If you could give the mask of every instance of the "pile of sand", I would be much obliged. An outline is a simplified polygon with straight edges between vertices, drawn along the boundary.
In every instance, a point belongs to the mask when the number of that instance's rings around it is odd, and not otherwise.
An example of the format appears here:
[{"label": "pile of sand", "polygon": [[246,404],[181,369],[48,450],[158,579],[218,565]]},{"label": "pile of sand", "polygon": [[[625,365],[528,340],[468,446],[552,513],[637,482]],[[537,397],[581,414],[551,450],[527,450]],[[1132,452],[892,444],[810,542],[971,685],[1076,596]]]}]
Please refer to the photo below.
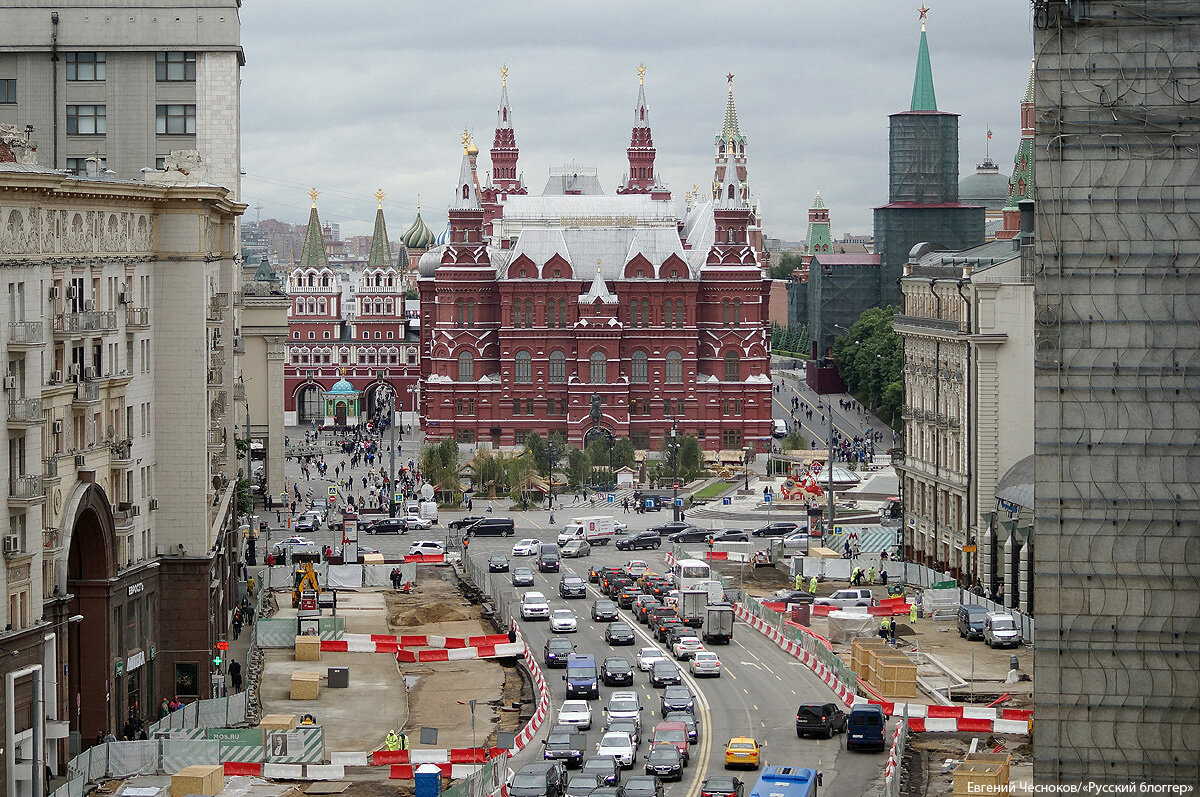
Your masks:
[{"label": "pile of sand", "polygon": [[388,614],[388,623],[390,627],[401,629],[410,629],[427,624],[464,621],[477,619],[476,615],[465,608],[443,604],[428,605],[411,607],[399,612]]}]

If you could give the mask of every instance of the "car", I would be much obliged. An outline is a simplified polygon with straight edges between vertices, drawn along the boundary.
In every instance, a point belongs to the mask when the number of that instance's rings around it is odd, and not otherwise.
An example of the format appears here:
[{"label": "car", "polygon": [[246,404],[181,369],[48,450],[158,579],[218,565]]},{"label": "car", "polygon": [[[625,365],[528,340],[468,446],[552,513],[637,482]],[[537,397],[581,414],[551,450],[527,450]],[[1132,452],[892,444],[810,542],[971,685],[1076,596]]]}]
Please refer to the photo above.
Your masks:
[{"label": "car", "polygon": [[806,603],[810,604],[814,602],[815,596],[806,590],[797,590],[790,588],[784,588],[774,592],[771,597],[773,601],[788,603]]},{"label": "car", "polygon": [[845,745],[847,750],[865,748],[883,750],[887,747],[886,720],[882,709],[878,704],[860,703],[853,707],[847,721],[847,735]]},{"label": "car", "polygon": [[583,540],[572,540],[564,545],[560,553],[563,558],[577,558],[591,555],[591,545],[587,542]]},{"label": "car", "polygon": [[609,624],[606,629],[604,635],[605,640],[612,646],[634,645],[635,641],[635,635],[633,629],[628,623],[621,621],[617,621]]},{"label": "car", "polygon": [[672,645],[672,653],[677,661],[685,661],[690,659],[699,651],[704,649],[702,644],[698,637],[692,636],[680,636]]},{"label": "car", "polygon": [[1006,612],[993,612],[986,614],[984,622],[983,637],[986,645],[991,648],[1002,647],[1018,647],[1021,642],[1021,633],[1013,615]]},{"label": "car", "polygon": [[671,685],[678,685],[682,683],[681,673],[675,664],[666,660],[655,663],[652,667],[650,673],[649,682],[652,687],[659,688]]},{"label": "car", "polygon": [[654,629],[655,636],[658,641],[669,644],[670,635],[674,630],[688,628],[679,620],[672,615],[672,618],[660,622]]},{"label": "car", "polygon": [[552,636],[546,642],[544,648],[544,660],[547,667],[554,668],[562,668],[567,666],[569,656],[575,651],[575,645],[565,638]]},{"label": "car", "polygon": [[613,686],[634,685],[633,667],[625,657],[606,657],[601,665],[600,674],[602,682],[607,686]]},{"label": "car", "polygon": [[374,522],[367,526],[366,533],[371,534],[406,534],[409,528],[408,522],[403,518],[383,518]]},{"label": "car", "polygon": [[640,775],[631,777],[624,783],[624,797],[664,797],[664,788],[660,779],[653,776]]},{"label": "car", "polygon": [[471,515],[452,521],[448,524],[448,528],[453,529],[463,529],[468,528],[478,522],[487,518],[484,516],[478,516]]},{"label": "car", "polygon": [[409,529],[414,529],[427,530],[432,528],[433,522],[431,519],[422,517],[418,514],[406,514],[405,521]]},{"label": "car", "polygon": [[560,597],[565,599],[576,598],[585,598],[587,594],[587,588],[585,580],[579,576],[569,575],[565,575],[560,578],[558,589]]},{"label": "car", "polygon": [[592,772],[585,773],[581,772],[570,777],[564,792],[564,797],[586,797],[593,791],[603,785],[604,780],[602,776]]},{"label": "car", "polygon": [[550,612],[549,625],[551,632],[558,633],[572,633],[578,631],[577,620],[573,612],[568,609],[557,609]]},{"label": "car", "polygon": [[624,574],[619,574],[608,577],[602,581],[602,588],[608,596],[616,599],[624,587],[629,587],[634,586],[634,582]]},{"label": "car", "polygon": [[410,547],[408,553],[409,556],[416,555],[428,556],[443,555],[447,552],[444,543],[438,541],[426,540],[414,541]]},{"label": "car", "polygon": [[688,528],[668,535],[667,539],[671,542],[681,543],[694,542],[707,542],[712,531],[693,527]]},{"label": "car", "polygon": [[586,736],[571,726],[561,725],[556,725],[548,732],[547,739],[543,741],[544,748],[543,757],[548,760],[560,760],[564,762],[567,768],[577,768],[581,766],[586,745]]},{"label": "car", "polygon": [[681,711],[691,713],[694,709],[695,698],[687,686],[680,685],[678,686],[667,686],[660,698],[660,714],[664,716],[673,711]]},{"label": "car", "polygon": [[624,570],[632,577],[639,578],[649,571],[649,565],[643,560],[629,560],[626,564]]},{"label": "car", "polygon": [[496,517],[485,517],[465,529],[465,536],[506,536],[511,537],[515,532],[515,524],[512,518]]},{"label": "car", "polygon": [[960,638],[972,639],[976,638],[983,639],[985,622],[988,611],[984,606],[973,604],[959,605],[956,615],[956,624]]},{"label": "car", "polygon": [[770,523],[753,531],[751,536],[758,537],[784,537],[798,529],[798,523],[781,521]]},{"label": "car", "polygon": [[589,797],[624,797],[624,789],[619,785],[613,786],[602,786],[594,790],[590,793]]},{"label": "car", "polygon": [[638,622],[642,624],[646,624],[649,609],[661,605],[658,600],[651,595],[643,594],[635,597],[633,604],[631,608]]},{"label": "car", "polygon": [[277,542],[273,547],[278,553],[287,550],[285,549],[300,547],[315,547],[316,544],[311,540],[302,536],[292,536]]},{"label": "car", "polygon": [[560,558],[557,549],[550,551],[546,550],[548,546],[544,545],[538,555],[536,562],[538,570],[543,573],[550,572],[559,572],[560,568]]},{"label": "car", "polygon": [[667,744],[656,744],[651,746],[649,753],[646,758],[644,768],[645,774],[655,776],[663,780],[682,780],[684,767],[683,757],[675,746]]},{"label": "car", "polygon": [[662,717],[664,722],[682,722],[685,726],[687,733],[689,744],[696,744],[698,740],[699,732],[698,722],[693,714],[683,711],[671,711]]},{"label": "car", "polygon": [[683,521],[670,521],[651,527],[648,531],[663,535],[667,535],[675,533],[691,527],[691,524]]},{"label": "car", "polygon": [[610,729],[604,733],[596,747],[596,757],[613,757],[623,769],[632,767],[636,756],[634,739],[629,733]]},{"label": "car", "polygon": [[512,585],[517,587],[522,586],[533,586],[535,582],[535,577],[531,568],[525,567],[517,567],[512,570]]},{"label": "car", "polygon": [[621,583],[616,593],[616,599],[619,607],[624,608],[631,608],[635,597],[641,594],[635,583],[631,581],[626,581]]},{"label": "car", "polygon": [[558,725],[571,725],[583,730],[590,729],[592,722],[592,715],[590,704],[585,700],[566,700],[561,705],[557,717]]},{"label": "car", "polygon": [[708,541],[710,544],[734,542],[749,542],[749,536],[746,531],[739,529],[722,529],[710,534]]},{"label": "car", "polygon": [[717,654],[707,650],[698,650],[693,654],[689,663],[689,671],[693,677],[708,676],[720,678],[722,666]]},{"label": "car", "polygon": [[640,744],[641,738],[641,732],[640,725],[634,720],[621,719],[619,720],[609,720],[606,725],[605,732],[619,732],[626,733],[632,740],[635,751]]},{"label": "car", "polygon": [[509,572],[509,558],[503,555],[494,555],[488,558],[488,572]]},{"label": "car", "polygon": [[540,540],[531,538],[524,538],[515,543],[511,551],[511,556],[515,557],[530,556],[536,556],[542,544]]},{"label": "car", "polygon": [[550,613],[550,607],[545,595],[537,591],[529,591],[522,596],[521,605],[521,613],[522,619],[549,619]]},{"label": "car", "polygon": [[610,600],[597,600],[592,603],[591,613],[592,619],[598,622],[609,622],[618,618],[618,609],[615,603]]},{"label": "car", "polygon": [[872,589],[867,588],[839,589],[829,596],[814,598],[813,604],[840,608],[857,607],[869,607],[875,605]]},{"label": "car", "polygon": [[732,737],[726,745],[724,756],[724,767],[728,769],[736,766],[749,767],[758,770],[760,763],[760,745],[755,739],[748,737]]},{"label": "car", "polygon": [[651,748],[660,745],[667,745],[674,746],[682,756],[684,765],[688,765],[690,754],[686,726],[681,722],[663,720],[654,727],[651,738]]},{"label": "car", "polygon": [[509,797],[562,797],[566,779],[565,769],[560,762],[543,761],[523,766],[516,772],[508,786]]},{"label": "car", "polygon": [[588,581],[591,583],[599,583],[603,566],[599,564],[594,564],[589,568],[588,577]]},{"label": "car", "polygon": [[796,718],[796,731],[797,737],[812,735],[823,736],[828,739],[833,737],[834,733],[842,733],[847,731],[847,714],[834,703],[823,703],[821,704],[803,704],[798,707]]},{"label": "car", "polygon": [[628,524],[618,519],[614,519],[614,531],[617,533],[624,533],[628,531]]},{"label": "car", "polygon": [[740,779],[729,776],[714,776],[702,781],[699,797],[744,797],[744,785]]},{"label": "car", "polygon": [[632,720],[640,726],[641,708],[640,699],[637,692],[631,691],[615,691],[609,695],[609,701],[604,710],[605,715],[610,723],[619,720]]},{"label": "car", "polygon": [[615,542],[615,546],[617,550],[627,551],[641,549],[658,549],[662,543],[661,536],[653,532],[646,531],[638,532],[628,533],[618,538]]},{"label": "car", "polygon": [[595,755],[585,760],[580,772],[598,775],[601,779],[602,785],[609,786],[614,786],[619,784],[621,777],[621,766],[617,761],[615,756],[609,755]]},{"label": "car", "polygon": [[655,663],[669,661],[660,649],[655,647],[644,647],[639,650],[636,658],[638,669],[644,672],[649,672]]},{"label": "car", "polygon": [[314,533],[320,529],[320,522],[319,518],[307,514],[297,520],[294,527],[298,532]]}]

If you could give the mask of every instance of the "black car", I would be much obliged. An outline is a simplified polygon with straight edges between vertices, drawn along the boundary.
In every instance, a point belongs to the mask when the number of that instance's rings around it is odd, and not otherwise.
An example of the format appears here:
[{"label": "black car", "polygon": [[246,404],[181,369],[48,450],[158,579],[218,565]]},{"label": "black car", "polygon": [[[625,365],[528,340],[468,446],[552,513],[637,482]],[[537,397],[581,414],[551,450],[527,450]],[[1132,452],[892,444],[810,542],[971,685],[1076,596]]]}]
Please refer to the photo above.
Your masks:
[{"label": "black car", "polygon": [[587,797],[592,791],[604,784],[604,777],[595,773],[588,773],[580,772],[570,777],[564,793],[564,797]]},{"label": "black car", "polygon": [[654,664],[651,670],[649,680],[652,687],[658,688],[665,687],[669,685],[680,685],[682,682],[680,671],[676,665],[668,661],[661,661]]},{"label": "black car", "polygon": [[836,733],[844,733],[847,729],[847,714],[833,702],[823,704],[804,704],[798,707],[796,718],[796,730],[797,736],[814,735],[830,738]]},{"label": "black car", "polygon": [[515,524],[512,518],[496,517],[485,517],[466,527],[466,536],[513,536],[515,532]]},{"label": "black car", "polygon": [[723,529],[711,534],[707,541],[711,544],[730,542],[749,542],[749,536],[744,530],[738,529]]},{"label": "black car", "polygon": [[676,618],[672,618],[661,623],[655,628],[655,636],[658,642],[667,643],[675,629],[683,629],[688,627]]},{"label": "black car", "polygon": [[617,539],[614,546],[619,550],[626,551],[640,549],[658,549],[661,545],[661,538],[658,533],[651,531],[642,531],[629,533]]},{"label": "black car", "polygon": [[588,581],[591,583],[599,583],[601,576],[601,571],[603,570],[604,566],[597,563],[590,566],[588,574]]},{"label": "black car", "polygon": [[616,760],[611,756],[592,756],[584,761],[581,770],[582,774],[593,774],[599,776],[601,780],[601,785],[614,786],[619,784],[621,776],[621,769]]},{"label": "black car", "polygon": [[560,559],[558,554],[544,551],[538,557],[536,563],[539,571],[543,573],[548,572],[559,572],[560,568]]},{"label": "black car", "polygon": [[772,594],[772,600],[787,603],[813,603],[814,598],[813,594],[805,590],[781,589]]},{"label": "black car", "polygon": [[664,797],[664,789],[660,780],[656,777],[639,775],[628,778],[624,785],[624,797]]},{"label": "black car", "polygon": [[781,522],[770,523],[753,531],[751,536],[758,537],[782,537],[786,536],[794,531],[798,528],[798,524],[793,522]]},{"label": "black car", "polygon": [[488,572],[509,572],[510,567],[508,558],[503,555],[495,555],[488,558]]},{"label": "black car", "polygon": [[699,726],[694,714],[684,711],[670,711],[663,716],[663,721],[675,721],[685,723],[689,744],[695,744],[698,740]]},{"label": "black car", "polygon": [[646,758],[645,767],[646,774],[658,777],[663,780],[673,780],[677,781],[682,779],[684,766],[682,757],[677,747],[669,744],[655,744],[651,749]]},{"label": "black car", "polygon": [[638,721],[630,719],[618,719],[609,721],[605,727],[605,732],[621,732],[629,734],[634,743],[635,752],[640,743],[641,738],[640,733],[640,726]]},{"label": "black car", "polygon": [[698,638],[699,635],[696,629],[681,624],[672,624],[667,630],[667,637],[664,641],[672,648],[684,637],[691,637]]},{"label": "black car", "polygon": [[575,647],[568,638],[553,636],[546,641],[544,648],[544,659],[547,667],[560,668],[566,668],[568,656],[575,651]]},{"label": "black car", "polygon": [[523,566],[512,569],[512,582],[513,586],[533,586],[535,583],[535,577],[533,571],[528,567]]},{"label": "black car", "polygon": [[487,519],[485,516],[476,516],[471,515],[452,521],[448,524],[448,528],[453,529],[464,529],[469,527],[479,521]]},{"label": "black car", "polygon": [[615,596],[618,606],[627,609],[632,608],[633,602],[637,596],[642,594],[637,586],[632,582],[621,584]]},{"label": "black car", "polygon": [[670,534],[667,539],[671,542],[707,542],[710,531],[694,527],[690,527],[681,531]]},{"label": "black car", "polygon": [[668,535],[690,528],[692,524],[682,521],[670,521],[651,527],[648,531],[663,535]]},{"label": "black car", "polygon": [[625,797],[625,792],[623,787],[619,786],[603,786],[592,791],[589,797]]},{"label": "black car", "polygon": [[639,623],[644,624],[647,622],[648,611],[653,607],[662,605],[652,596],[644,594],[635,598],[633,604],[632,609],[636,619]]},{"label": "black car", "polygon": [[608,622],[617,619],[618,615],[618,609],[615,603],[610,600],[597,600],[592,603],[591,613],[592,619],[599,622]]},{"label": "black car", "polygon": [[508,787],[509,797],[562,797],[566,779],[565,770],[561,762],[544,761],[523,766],[517,771]]},{"label": "black car", "polygon": [[366,530],[368,534],[405,534],[408,530],[407,522],[402,518],[384,518],[374,522],[368,526]]},{"label": "black car", "polygon": [[575,727],[568,725],[556,725],[550,730],[547,739],[543,741],[544,749],[544,760],[562,760],[568,768],[577,768],[581,766],[586,745],[586,735],[575,732]]},{"label": "black car", "polygon": [[611,646],[629,645],[633,645],[635,641],[635,635],[631,626],[622,621],[609,623],[605,631],[604,638]]},{"label": "black car", "polygon": [[561,577],[558,589],[560,597],[565,599],[570,598],[585,598],[587,593],[586,583],[581,577],[572,575],[565,575]]},{"label": "black car", "polygon": [[721,775],[708,778],[701,785],[700,797],[744,797],[744,786],[741,780],[734,777]]},{"label": "black car", "polygon": [[602,682],[607,686],[617,686],[632,685],[634,682],[633,667],[629,661],[623,657],[606,657],[601,664],[600,675]]},{"label": "black car", "polygon": [[673,711],[692,712],[694,708],[694,697],[688,687],[681,685],[676,686],[667,686],[660,699],[660,713],[664,716]]}]

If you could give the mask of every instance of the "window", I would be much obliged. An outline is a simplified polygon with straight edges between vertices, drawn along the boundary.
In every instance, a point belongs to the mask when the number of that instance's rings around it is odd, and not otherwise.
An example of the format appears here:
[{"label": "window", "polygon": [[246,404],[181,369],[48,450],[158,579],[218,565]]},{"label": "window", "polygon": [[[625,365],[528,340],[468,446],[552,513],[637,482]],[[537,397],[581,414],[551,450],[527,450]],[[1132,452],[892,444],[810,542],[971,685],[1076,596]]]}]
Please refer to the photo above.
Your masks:
[{"label": "window", "polygon": [[556,311],[557,300],[551,299],[547,301],[546,325],[549,327],[555,327],[557,326],[555,313]]},{"label": "window", "polygon": [[455,326],[458,328],[463,328],[465,323],[464,306],[464,302],[458,299],[455,303]]},{"label": "window", "polygon": [[521,414],[522,403],[520,399],[512,399],[513,408],[512,413],[515,417]]},{"label": "window", "polygon": [[156,133],[169,135],[196,134],[196,105],[156,105]]},{"label": "window", "polygon": [[516,383],[532,383],[531,355],[529,351],[520,351],[516,353],[514,360],[514,378]]},{"label": "window", "polygon": [[643,299],[641,302],[641,317],[640,315],[641,326],[652,326],[653,322],[650,311],[650,304],[648,299]]},{"label": "window", "polygon": [[734,300],[732,303],[732,323],[736,325],[742,323],[742,308],[740,300]]},{"label": "window", "polygon": [[528,430],[516,430],[514,433],[514,445],[524,445],[528,438]]},{"label": "window", "polygon": [[105,81],[105,70],[106,54],[102,52],[67,52],[66,57],[66,81]]},{"label": "window", "polygon": [[682,355],[679,351],[673,350],[668,352],[666,356],[665,377],[665,382],[670,383],[679,383],[683,382]]},{"label": "window", "polygon": [[0,104],[9,104],[16,103],[16,79],[0,79]]},{"label": "window", "polygon": [[631,381],[634,383],[648,383],[648,357],[645,351],[636,351],[632,354],[631,361]]},{"label": "window", "polygon": [[468,429],[460,429],[457,433],[457,442],[461,443],[472,444],[475,442],[475,434],[474,430]]},{"label": "window", "polygon": [[459,398],[456,403],[457,415],[462,416],[475,416],[475,399],[471,398],[467,399]]},{"label": "window", "polygon": [[525,309],[525,326],[529,328],[533,327],[535,323],[533,304],[532,299],[526,299],[524,303]]},{"label": "window", "polygon": [[104,135],[106,131],[106,105],[67,105],[66,121],[68,134],[79,135]]},{"label": "window", "polygon": [[556,414],[556,401],[551,398],[546,401],[546,415],[552,415]]},{"label": "window", "polygon": [[156,80],[160,82],[175,81],[196,81],[196,52],[157,52],[156,57]]},{"label": "window", "polygon": [[730,301],[726,299],[722,301],[722,323],[727,326],[730,324]]},{"label": "window", "polygon": [[729,382],[735,382],[740,381],[740,360],[737,352],[730,350],[724,356],[724,381]]},{"label": "window", "polygon": [[738,449],[742,447],[742,431],[739,429],[726,429],[722,431],[722,448],[727,449]]},{"label": "window", "polygon": [[605,384],[607,377],[607,357],[603,351],[595,351],[590,355],[589,360],[590,365],[589,382],[593,384]]},{"label": "window", "polygon": [[674,326],[674,320],[673,315],[674,305],[671,300],[666,300],[664,304],[664,326],[669,327]]},{"label": "window", "polygon": [[[67,170],[71,171],[73,174],[81,176],[86,174],[86,163],[88,159],[83,157],[68,157],[65,161]],[[102,172],[106,167],[106,158],[100,158],[99,168]]]},{"label": "window", "polygon": [[631,434],[631,441],[634,448],[638,450],[648,450],[650,445],[649,432],[647,431],[633,431]]},{"label": "window", "polygon": [[525,399],[525,415],[531,416],[535,414],[534,407],[534,399]]},{"label": "window", "polygon": [[549,358],[549,364],[548,381],[552,383],[566,383],[565,364],[565,354],[559,350],[555,350],[550,353]]},{"label": "window", "polygon": [[675,301],[675,326],[682,327],[686,325],[686,317],[684,307],[684,303],[682,299]]},{"label": "window", "polygon": [[469,351],[463,351],[458,355],[457,362],[457,372],[456,381],[465,382],[474,381],[473,368],[474,357]]},{"label": "window", "polygon": [[723,414],[728,416],[730,415],[740,417],[742,404],[741,399],[723,399],[722,404]]},{"label": "window", "polygon": [[643,400],[641,405],[642,415],[645,416],[651,416],[651,402],[648,400]]}]

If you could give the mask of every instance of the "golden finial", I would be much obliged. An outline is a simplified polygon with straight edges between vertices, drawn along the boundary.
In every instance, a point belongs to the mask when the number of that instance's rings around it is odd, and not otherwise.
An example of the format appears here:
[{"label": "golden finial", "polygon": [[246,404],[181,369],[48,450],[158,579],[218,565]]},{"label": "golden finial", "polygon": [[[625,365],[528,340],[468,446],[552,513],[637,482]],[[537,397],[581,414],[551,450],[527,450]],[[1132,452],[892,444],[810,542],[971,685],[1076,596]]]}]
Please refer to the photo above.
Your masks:
[{"label": "golden finial", "polygon": [[464,150],[464,154],[466,154],[469,142],[471,137],[469,131],[465,127],[461,134],[462,143]]},{"label": "golden finial", "polygon": [[339,368],[339,375],[344,377],[346,372],[346,368],[344,366]]},{"label": "golden finial", "polygon": [[380,188],[373,194],[377,200],[379,208],[382,208],[382,202],[386,195],[382,188]]},{"label": "golden finial", "polygon": [[314,186],[308,193],[312,203],[312,207],[315,208],[317,199],[320,193]]},{"label": "golden finial", "polygon": [[930,10],[931,9],[924,4],[918,9],[919,13],[922,31],[926,31],[926,21],[927,15]]},{"label": "golden finial", "polygon": [[693,184],[692,189],[693,197],[698,196],[698,192],[699,188],[697,184]]},{"label": "golden finial", "polygon": [[639,78],[639,84],[644,86],[644,77],[646,70],[644,63],[638,66],[637,70]]},{"label": "golden finial", "polygon": [[508,68],[506,65],[502,65],[501,71],[502,83],[502,87],[506,87],[506,83]]}]

